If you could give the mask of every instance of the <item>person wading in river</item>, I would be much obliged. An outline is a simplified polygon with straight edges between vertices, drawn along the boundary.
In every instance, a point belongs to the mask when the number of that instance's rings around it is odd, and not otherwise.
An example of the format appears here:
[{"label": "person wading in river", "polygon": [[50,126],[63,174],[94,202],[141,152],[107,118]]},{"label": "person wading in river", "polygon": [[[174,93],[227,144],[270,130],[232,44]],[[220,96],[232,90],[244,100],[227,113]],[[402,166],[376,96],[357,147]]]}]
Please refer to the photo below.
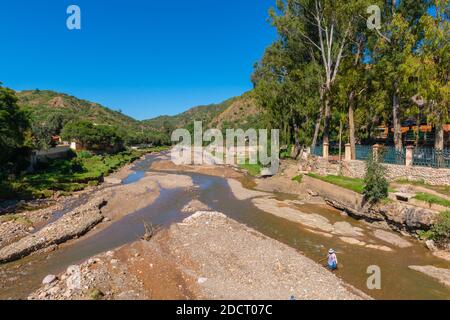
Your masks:
[{"label": "person wading in river", "polygon": [[337,255],[336,257],[336,252],[332,249],[330,249],[328,255],[328,268],[331,270],[337,270],[338,264]]}]

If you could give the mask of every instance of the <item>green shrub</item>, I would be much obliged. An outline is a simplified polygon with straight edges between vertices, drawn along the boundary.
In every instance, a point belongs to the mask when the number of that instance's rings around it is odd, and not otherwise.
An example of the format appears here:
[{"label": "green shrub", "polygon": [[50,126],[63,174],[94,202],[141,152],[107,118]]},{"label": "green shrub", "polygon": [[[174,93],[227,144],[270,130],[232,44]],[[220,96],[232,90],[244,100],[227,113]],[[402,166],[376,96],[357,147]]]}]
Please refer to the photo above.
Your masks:
[{"label": "green shrub", "polygon": [[92,158],[93,156],[93,154],[89,151],[81,151],[77,152],[77,154],[78,158],[85,159]]},{"label": "green shrub", "polygon": [[381,163],[373,156],[369,156],[366,167],[367,167],[367,171],[364,180],[365,185],[364,188],[363,193],[366,199],[370,202],[375,203],[380,201],[388,197],[389,189],[389,184],[385,177],[385,170]]},{"label": "green shrub", "polygon": [[297,181],[295,182],[301,183],[303,178],[303,175],[299,175],[294,177],[293,176],[292,181]]},{"label": "green shrub", "polygon": [[436,221],[433,225],[431,229],[432,234],[432,238],[438,242],[447,242],[450,238],[450,211],[445,211],[447,212],[442,212],[438,217]]}]

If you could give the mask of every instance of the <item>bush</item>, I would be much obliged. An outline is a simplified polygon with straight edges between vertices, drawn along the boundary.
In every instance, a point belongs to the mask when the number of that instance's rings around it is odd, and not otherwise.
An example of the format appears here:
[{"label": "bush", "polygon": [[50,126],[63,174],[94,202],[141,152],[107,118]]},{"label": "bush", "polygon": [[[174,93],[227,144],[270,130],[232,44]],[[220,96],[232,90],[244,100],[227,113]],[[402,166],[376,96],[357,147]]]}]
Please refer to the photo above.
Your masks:
[{"label": "bush", "polygon": [[434,240],[438,242],[447,242],[450,238],[450,211],[445,211],[447,212],[442,212],[438,217],[436,221],[433,225],[431,229],[433,241]]},{"label": "bush", "polygon": [[389,184],[385,177],[385,170],[381,163],[373,156],[369,156],[366,167],[367,167],[367,171],[364,180],[365,185],[364,188],[363,193],[365,197],[369,202],[376,203],[388,197],[389,189]]}]

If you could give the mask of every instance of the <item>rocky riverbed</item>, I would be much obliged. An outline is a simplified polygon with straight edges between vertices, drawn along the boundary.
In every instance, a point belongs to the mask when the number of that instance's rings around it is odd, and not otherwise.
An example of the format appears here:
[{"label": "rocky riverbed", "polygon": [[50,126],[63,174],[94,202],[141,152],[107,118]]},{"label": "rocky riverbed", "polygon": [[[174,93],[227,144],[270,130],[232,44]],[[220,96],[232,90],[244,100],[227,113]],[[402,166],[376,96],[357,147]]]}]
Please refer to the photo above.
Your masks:
[{"label": "rocky riverbed", "polygon": [[[294,295],[298,299],[356,299],[369,297],[345,283],[350,283],[369,294],[365,287],[367,266],[375,264],[383,268],[387,296],[374,292],[376,298],[393,297],[399,292],[391,280],[396,279],[416,297],[428,297],[422,288],[433,288],[432,296],[447,297],[442,285],[447,283],[435,276],[438,272],[430,267],[447,270],[448,264],[436,262],[413,238],[394,232],[384,225],[357,221],[327,206],[320,196],[307,190],[287,194],[276,186],[280,183],[291,180],[295,170],[284,170],[282,175],[267,179],[251,180],[234,167],[190,166],[174,166],[163,153],[157,160],[140,165],[138,175],[129,168],[120,178],[110,177],[103,186],[79,200],[83,203],[41,229],[30,231],[21,239],[0,249],[7,262],[41,249],[46,251],[36,256],[46,267],[38,272],[40,276],[27,278],[35,289],[41,280],[42,287],[30,295],[31,299],[287,299]],[[0,279],[6,291],[2,298],[14,291],[14,281],[39,266],[39,262],[30,264],[34,256],[0,269]],[[340,269],[334,275],[315,262],[323,258],[331,246],[340,252]],[[135,241],[143,234],[142,220],[167,226],[149,241]],[[63,267],[76,263],[60,274],[59,256],[68,261]],[[46,253],[57,248],[56,244],[71,239],[77,239],[61,246],[57,252]],[[14,295],[23,298],[31,292],[21,287],[21,295]],[[418,278],[417,287],[412,279]],[[148,171],[145,166],[151,166],[153,170]],[[274,188],[269,187],[276,180]]]},{"label": "rocky riverbed", "polygon": [[[110,223],[148,206],[158,198],[161,189],[189,188],[193,186],[192,180],[189,176],[152,173],[148,173],[145,177],[135,183],[126,185],[114,184],[114,178],[109,178],[111,186],[96,190],[86,199],[86,203],[81,205],[66,213],[60,218],[44,227],[36,232],[25,228],[26,226],[16,221],[7,222],[0,225],[0,230],[5,229],[2,237],[8,245],[0,249],[0,263],[10,262],[24,257],[37,251],[53,247],[72,239],[80,237],[102,222]],[[51,210],[55,208],[47,208],[46,213],[51,216]]]},{"label": "rocky riverbed", "polygon": [[31,295],[30,299],[172,299],[237,299],[241,300],[268,299],[286,300],[293,296],[300,300],[319,299],[369,299],[369,297],[355,288],[346,284],[330,272],[286,245],[269,238],[234,221],[217,212],[197,212],[192,216],[162,232],[149,242],[140,241],[95,257],[78,266],[71,266],[64,274],[47,278],[48,283]]}]

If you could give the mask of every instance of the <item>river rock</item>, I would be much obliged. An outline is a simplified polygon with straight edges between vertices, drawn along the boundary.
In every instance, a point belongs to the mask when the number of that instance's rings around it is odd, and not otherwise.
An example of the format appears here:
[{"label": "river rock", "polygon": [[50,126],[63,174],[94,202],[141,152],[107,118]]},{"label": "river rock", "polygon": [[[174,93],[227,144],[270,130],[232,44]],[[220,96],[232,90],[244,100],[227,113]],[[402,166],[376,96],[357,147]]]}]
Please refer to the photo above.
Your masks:
[{"label": "river rock", "polygon": [[432,240],[427,240],[425,243],[427,247],[430,251],[435,252],[439,251],[439,250],[436,245],[434,241]]},{"label": "river rock", "polygon": [[110,177],[105,177],[104,180],[105,183],[110,184],[121,184],[122,182],[122,180],[116,178]]},{"label": "river rock", "polygon": [[98,197],[68,213],[54,223],[48,225],[37,232],[29,235],[12,244],[0,249],[0,263],[10,262],[27,256],[36,251],[56,245],[77,237],[83,235],[103,220],[101,209],[106,202],[103,197]]},{"label": "river rock", "polygon": [[54,275],[48,275],[43,279],[42,283],[43,285],[47,285],[52,283],[56,281],[57,279],[58,278]]},{"label": "river rock", "polygon": [[361,246],[365,246],[366,244],[365,242],[361,241],[358,240],[358,239],[346,237],[341,237],[340,240],[349,244]]},{"label": "river rock", "polygon": [[398,202],[394,202],[378,207],[374,207],[373,211],[374,214],[378,214],[382,219],[386,219],[390,224],[401,225],[405,225],[408,229],[417,230],[421,230],[429,228],[435,220],[438,214],[438,213],[431,210],[421,208],[410,205],[403,203]]},{"label": "river rock", "polygon": [[80,290],[81,288],[81,270],[80,266],[69,266],[67,270],[66,275],[68,276],[66,280],[66,285],[69,291],[70,290]]},{"label": "river rock", "polygon": [[334,231],[334,227],[333,226],[328,219],[318,214],[313,214],[305,213],[301,211],[288,207],[286,203],[274,199],[266,198],[257,198],[252,200],[252,203],[261,210],[291,221],[301,224],[306,227],[320,230],[324,232],[330,233]]},{"label": "river rock", "polygon": [[407,248],[412,246],[412,244],[406,240],[399,236],[393,233],[382,230],[377,230],[374,232],[374,236],[379,239],[386,242],[396,246],[400,248]]},{"label": "river rock", "polygon": [[366,249],[367,248],[383,251],[388,252],[392,252],[394,251],[390,248],[386,246],[376,245],[375,245],[369,244],[371,245],[366,245]]},{"label": "river rock", "polygon": [[203,284],[207,282],[207,278],[202,277],[200,278],[199,278],[197,282],[200,284]]},{"label": "river rock", "polygon": [[433,278],[438,280],[441,283],[449,287],[450,287],[450,270],[448,269],[439,268],[432,266],[410,266],[409,268],[416,271],[423,273]]},{"label": "river rock", "polygon": [[344,236],[352,237],[356,237],[363,236],[363,234],[362,229],[355,227],[353,227],[350,223],[346,222],[338,222],[333,225],[334,229],[333,233]]}]

